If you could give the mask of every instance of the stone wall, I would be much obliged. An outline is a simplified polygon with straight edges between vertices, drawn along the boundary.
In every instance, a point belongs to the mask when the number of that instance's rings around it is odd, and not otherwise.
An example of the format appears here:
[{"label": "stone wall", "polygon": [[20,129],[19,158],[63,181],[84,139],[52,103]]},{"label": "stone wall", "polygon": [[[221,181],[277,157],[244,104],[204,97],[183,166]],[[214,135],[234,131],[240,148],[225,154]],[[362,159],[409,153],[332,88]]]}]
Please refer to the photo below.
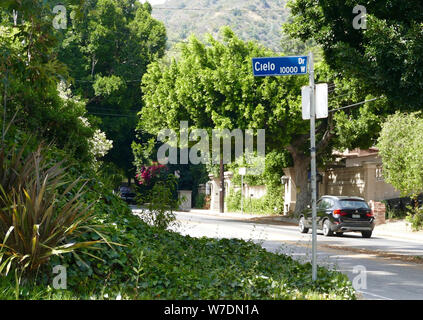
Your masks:
[{"label": "stone wall", "polygon": [[209,180],[210,190],[210,199],[211,197],[210,204],[210,209],[214,211],[220,210],[219,209],[219,201],[220,185],[220,181],[219,177],[215,177],[211,174],[209,175],[210,181]]},{"label": "stone wall", "polygon": [[365,171],[363,167],[352,167],[348,168],[342,168],[330,169],[324,174],[323,183],[319,190],[320,195],[329,195],[342,196],[340,195],[356,196],[365,198],[366,186],[366,178]]},{"label": "stone wall", "polygon": [[259,199],[265,196],[267,191],[267,190],[266,186],[250,186],[244,183],[245,185],[243,193],[245,198],[250,198]]},{"label": "stone wall", "polygon": [[192,207],[192,191],[190,190],[179,190],[178,192],[178,196],[181,201],[181,203],[179,207],[179,210],[190,210]]},{"label": "stone wall", "polygon": [[361,166],[346,167],[340,168],[329,169],[325,172],[322,186],[320,191],[320,195],[337,195],[356,196],[361,197],[368,201],[372,200],[379,201],[399,197],[399,191],[395,190],[392,185],[385,182],[382,177],[380,177],[379,167],[377,163],[363,162]]},{"label": "stone wall", "polygon": [[369,205],[372,210],[373,214],[375,217],[375,223],[376,225],[385,224],[385,219],[386,207],[384,203],[371,200],[370,202],[369,200]]}]

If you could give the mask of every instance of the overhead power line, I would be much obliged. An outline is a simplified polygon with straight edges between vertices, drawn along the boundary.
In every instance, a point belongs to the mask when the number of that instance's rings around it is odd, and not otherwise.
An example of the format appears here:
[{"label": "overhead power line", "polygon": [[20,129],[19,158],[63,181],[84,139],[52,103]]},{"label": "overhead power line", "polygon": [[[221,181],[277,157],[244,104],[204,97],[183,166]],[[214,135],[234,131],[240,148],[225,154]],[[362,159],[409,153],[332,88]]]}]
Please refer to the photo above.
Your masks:
[{"label": "overhead power line", "polygon": [[88,112],[88,114],[93,115],[107,116],[114,117],[125,117],[129,118],[133,117],[137,117],[137,115],[135,114],[116,114],[104,113],[92,112]]},{"label": "overhead power line", "polygon": [[[99,112],[112,113],[116,113],[116,111],[120,111],[115,108],[105,108],[101,107],[89,106],[87,110],[89,112]],[[140,112],[141,109],[124,109],[126,110],[122,110],[128,114],[135,114],[139,112]]]},{"label": "overhead power line", "polygon": [[365,104],[366,103],[378,100],[382,98],[383,96],[380,97],[368,100],[353,104],[339,108],[333,110],[329,110],[329,112],[334,112],[349,108]]}]

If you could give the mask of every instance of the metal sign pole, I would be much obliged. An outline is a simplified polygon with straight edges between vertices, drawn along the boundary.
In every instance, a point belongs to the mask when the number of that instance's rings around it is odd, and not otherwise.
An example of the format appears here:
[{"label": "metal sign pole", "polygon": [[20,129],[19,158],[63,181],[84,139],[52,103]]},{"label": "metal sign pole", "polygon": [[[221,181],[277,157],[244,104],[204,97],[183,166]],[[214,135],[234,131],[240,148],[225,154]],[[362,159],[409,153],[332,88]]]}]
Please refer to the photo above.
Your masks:
[{"label": "metal sign pole", "polygon": [[[316,91],[314,75],[314,59],[313,54],[311,51],[308,56],[276,57],[252,58],[253,75],[257,77],[272,76],[305,75],[307,72],[307,63],[309,60],[309,75],[310,87],[305,87],[302,89],[303,117],[304,121],[309,119],[308,112],[310,112],[311,167],[311,182],[312,204],[312,227],[313,231],[312,240],[312,277],[313,281],[317,279],[317,267],[316,263],[317,237],[316,233],[317,225],[316,221],[317,217],[317,211],[316,204],[317,200],[316,189],[316,153],[315,132],[316,110]],[[323,89],[317,90],[324,95],[319,97],[319,118],[327,117],[327,85],[326,92]],[[326,108],[326,115],[320,112]]]},{"label": "metal sign pole", "polygon": [[317,241],[317,212],[316,203],[317,199],[316,194],[316,150],[315,131],[316,109],[315,89],[314,68],[314,59],[313,54],[314,53],[310,52],[309,57],[309,78],[311,91],[310,102],[310,121],[311,159],[311,180],[312,210],[312,279],[313,281],[317,280],[317,265],[316,261]]},{"label": "metal sign pole", "polygon": [[241,214],[243,214],[243,175],[241,175]]}]

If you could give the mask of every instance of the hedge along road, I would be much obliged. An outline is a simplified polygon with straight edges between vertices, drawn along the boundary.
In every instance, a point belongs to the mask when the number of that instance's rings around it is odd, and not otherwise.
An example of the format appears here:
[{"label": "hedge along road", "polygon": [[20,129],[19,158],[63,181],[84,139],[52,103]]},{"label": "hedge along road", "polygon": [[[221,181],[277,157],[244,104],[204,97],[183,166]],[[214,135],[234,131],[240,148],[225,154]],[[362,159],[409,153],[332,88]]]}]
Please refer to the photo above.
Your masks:
[{"label": "hedge along road", "polygon": [[[423,264],[410,262],[406,259],[386,258],[373,253],[375,251],[386,252],[393,255],[405,255],[409,257],[423,256],[423,249],[420,243],[411,241],[395,240],[378,237],[367,239],[361,238],[361,234],[350,233],[340,237],[325,237],[318,231],[318,251],[317,260],[319,265],[335,269],[346,274],[355,285],[359,298],[373,300],[399,300],[403,299],[418,300],[423,299]],[[301,234],[296,226],[292,225],[257,223],[250,220],[231,217],[225,217],[219,214],[215,215],[190,212],[176,212],[177,218],[181,223],[179,227],[173,229],[179,233],[195,237],[234,238],[249,240],[259,243],[267,250],[289,255],[298,260],[305,262],[311,262],[311,234]]]}]

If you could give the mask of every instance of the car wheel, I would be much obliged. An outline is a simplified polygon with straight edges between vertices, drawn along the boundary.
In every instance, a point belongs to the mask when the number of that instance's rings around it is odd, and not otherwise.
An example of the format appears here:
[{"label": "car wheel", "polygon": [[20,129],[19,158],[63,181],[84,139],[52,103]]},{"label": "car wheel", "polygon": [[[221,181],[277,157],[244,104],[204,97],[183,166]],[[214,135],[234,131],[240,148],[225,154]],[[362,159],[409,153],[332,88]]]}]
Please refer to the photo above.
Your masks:
[{"label": "car wheel", "polygon": [[305,225],[305,221],[304,217],[301,217],[299,223],[299,228],[301,233],[308,233],[309,229],[310,228],[306,228]]},{"label": "car wheel", "polygon": [[331,227],[330,221],[329,220],[325,220],[323,224],[323,235],[326,236],[332,236],[333,234],[333,232],[330,227]]},{"label": "car wheel", "polygon": [[362,237],[365,238],[370,238],[372,234],[372,231],[362,231],[361,234],[362,232]]}]

